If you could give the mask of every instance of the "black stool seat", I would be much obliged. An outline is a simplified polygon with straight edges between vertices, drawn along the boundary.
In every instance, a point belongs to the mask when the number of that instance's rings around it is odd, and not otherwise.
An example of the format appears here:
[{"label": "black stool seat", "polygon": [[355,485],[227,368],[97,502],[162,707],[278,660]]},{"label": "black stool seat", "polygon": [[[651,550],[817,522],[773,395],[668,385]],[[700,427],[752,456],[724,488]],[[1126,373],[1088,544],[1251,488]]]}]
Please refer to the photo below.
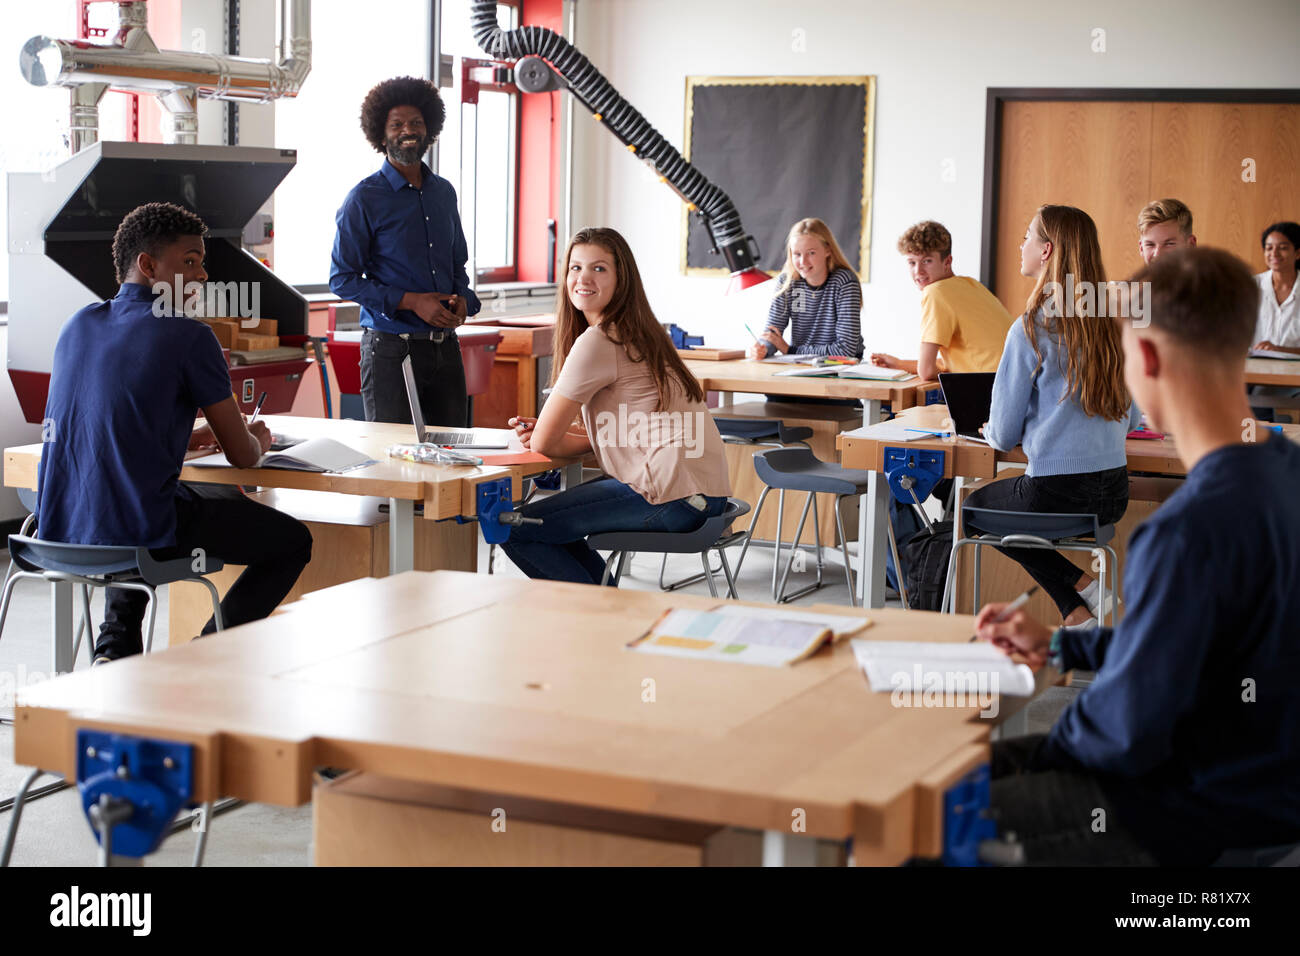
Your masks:
[{"label": "black stool seat", "polygon": [[985,533],[1003,537],[1017,535],[1030,535],[1052,541],[1058,541],[1071,538],[1090,538],[1099,544],[1106,544],[1115,536],[1114,524],[1101,525],[1095,514],[1075,514],[1007,511],[967,506],[962,509],[964,524]]},{"label": "black stool seat", "polygon": [[742,500],[731,498],[720,515],[708,518],[697,530],[681,533],[657,532],[606,532],[588,536],[587,542],[593,549],[620,552],[643,551],[653,553],[699,553],[712,547],[723,535],[737,517],[749,512],[750,506]]},{"label": "black stool seat", "polygon": [[714,416],[714,423],[724,439],[730,438],[753,442],[757,442],[766,439],[774,439],[784,445],[805,441],[813,436],[813,429],[807,426],[789,427],[782,420],[741,417],[736,418]]},{"label": "black stool seat", "polygon": [[870,474],[869,470],[847,469],[837,464],[821,461],[807,448],[775,449],[754,457],[755,469],[761,480],[769,487],[784,490],[824,493],[840,496],[865,494]]}]

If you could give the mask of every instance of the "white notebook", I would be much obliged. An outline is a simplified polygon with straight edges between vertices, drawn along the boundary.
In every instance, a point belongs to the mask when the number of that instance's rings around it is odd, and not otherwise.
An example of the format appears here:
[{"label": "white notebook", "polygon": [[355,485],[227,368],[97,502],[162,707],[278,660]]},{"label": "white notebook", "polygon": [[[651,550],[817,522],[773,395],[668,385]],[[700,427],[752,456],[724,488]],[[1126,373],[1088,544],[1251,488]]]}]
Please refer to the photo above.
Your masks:
[{"label": "white notebook", "polygon": [[865,674],[874,692],[913,691],[933,691],[945,693],[985,691],[1013,696],[1033,696],[1035,683],[1034,674],[1026,665],[1015,663],[1000,650],[987,642],[964,643],[889,642],[855,639],[850,642],[858,664]]},{"label": "white notebook", "polygon": [[1300,361],[1300,354],[1266,349],[1252,349],[1249,353],[1249,357],[1254,358],[1277,359],[1295,361]]},{"label": "white notebook", "polygon": [[[289,449],[264,455],[254,467],[277,468],[291,470],[315,472],[342,472],[375,463],[373,459],[331,438],[318,437],[303,441]],[[233,467],[223,452],[191,460],[185,464],[200,467]]]},{"label": "white notebook", "polygon": [[904,370],[887,368],[867,363],[855,365],[834,364],[809,368],[797,367],[776,372],[774,376],[811,377],[835,377],[887,381],[899,381],[915,377],[913,373]]}]

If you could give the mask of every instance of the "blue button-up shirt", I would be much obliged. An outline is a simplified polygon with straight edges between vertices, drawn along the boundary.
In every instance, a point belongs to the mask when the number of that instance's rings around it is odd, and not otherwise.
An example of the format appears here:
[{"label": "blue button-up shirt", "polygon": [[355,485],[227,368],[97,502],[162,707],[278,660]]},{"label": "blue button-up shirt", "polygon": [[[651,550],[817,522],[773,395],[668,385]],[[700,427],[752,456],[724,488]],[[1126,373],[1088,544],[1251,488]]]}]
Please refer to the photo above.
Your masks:
[{"label": "blue button-up shirt", "polygon": [[380,170],[360,182],[347,196],[336,216],[337,232],[332,254],[330,288],[335,295],[361,305],[361,326],[392,334],[427,331],[431,328],[412,311],[397,308],[404,293],[441,293],[465,297],[469,316],[478,313],[481,304],[471,288],[466,270],[467,246],[460,220],[454,188],[422,162],[423,186],[417,189],[389,161],[385,160]]}]

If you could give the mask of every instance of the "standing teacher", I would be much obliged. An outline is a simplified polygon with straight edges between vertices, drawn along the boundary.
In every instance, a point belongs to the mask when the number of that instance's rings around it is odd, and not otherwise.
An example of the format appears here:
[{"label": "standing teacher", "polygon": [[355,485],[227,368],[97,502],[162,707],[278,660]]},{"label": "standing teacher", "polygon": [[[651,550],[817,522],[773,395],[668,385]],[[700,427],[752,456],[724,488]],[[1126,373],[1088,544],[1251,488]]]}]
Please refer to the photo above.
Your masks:
[{"label": "standing teacher", "polygon": [[466,272],[467,250],[454,188],[420,159],[444,127],[445,109],[436,88],[423,78],[399,77],[379,83],[364,98],[359,121],[367,139],[386,158],[380,169],[353,187],[336,215],[337,232],[332,254],[330,289],[335,295],[361,305],[361,371],[364,412],[368,421],[411,423],[401,367],[403,360],[410,355],[424,420],[432,424],[459,427],[467,425],[467,393],[459,344],[454,329],[481,309]]}]

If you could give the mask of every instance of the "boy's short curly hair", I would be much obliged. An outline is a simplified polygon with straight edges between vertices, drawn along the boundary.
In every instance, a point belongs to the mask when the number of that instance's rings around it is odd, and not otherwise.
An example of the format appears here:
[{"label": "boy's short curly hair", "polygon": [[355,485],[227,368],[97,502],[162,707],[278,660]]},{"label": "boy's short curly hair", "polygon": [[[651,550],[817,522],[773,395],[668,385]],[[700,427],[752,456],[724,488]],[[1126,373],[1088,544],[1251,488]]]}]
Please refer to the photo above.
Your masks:
[{"label": "boy's short curly hair", "polygon": [[445,107],[436,87],[428,80],[407,76],[403,76],[381,82],[370,90],[363,101],[360,117],[360,124],[369,143],[380,153],[385,153],[385,129],[390,110],[398,106],[411,106],[417,108],[423,116],[428,134],[435,139],[441,132],[445,119]]},{"label": "boy's short curly hair", "polygon": [[908,228],[899,239],[897,247],[899,252],[904,255],[921,255],[927,253],[938,252],[942,258],[947,258],[951,253],[952,242],[950,232],[939,223],[934,221],[923,221]]},{"label": "boy's short curly hair", "polygon": [[123,283],[141,251],[155,257],[161,254],[163,248],[184,236],[205,236],[208,228],[198,215],[175,204],[163,202],[150,202],[137,207],[125,216],[115,232],[112,249],[117,281]]}]

